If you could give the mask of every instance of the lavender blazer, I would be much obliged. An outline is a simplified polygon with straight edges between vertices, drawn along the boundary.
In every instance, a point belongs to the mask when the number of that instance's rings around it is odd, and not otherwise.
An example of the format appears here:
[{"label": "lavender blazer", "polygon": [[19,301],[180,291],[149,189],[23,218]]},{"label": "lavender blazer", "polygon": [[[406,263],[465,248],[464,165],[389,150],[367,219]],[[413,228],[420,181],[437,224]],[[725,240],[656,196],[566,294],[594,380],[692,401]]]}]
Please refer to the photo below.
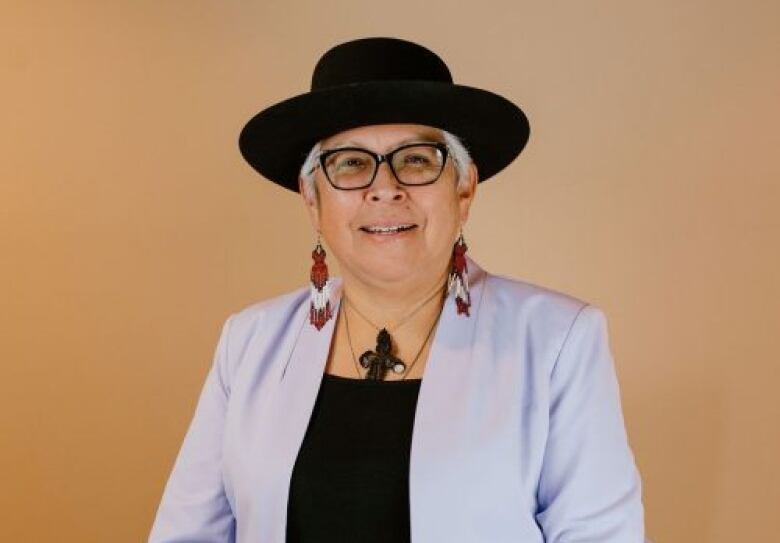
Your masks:
[{"label": "lavender blazer", "polygon": [[[604,312],[567,294],[487,273],[469,259],[472,316],[457,315],[452,295],[446,301],[421,384],[414,422],[409,478],[412,543],[586,543],[642,543],[644,536],[641,482],[627,438]],[[308,324],[308,289],[302,289],[246,308],[227,318],[191,423],[166,486],[148,541],[155,543],[195,542],[284,543],[290,476],[314,405],[334,330],[334,318],[319,332]],[[334,280],[333,307],[340,302],[340,280]]]}]

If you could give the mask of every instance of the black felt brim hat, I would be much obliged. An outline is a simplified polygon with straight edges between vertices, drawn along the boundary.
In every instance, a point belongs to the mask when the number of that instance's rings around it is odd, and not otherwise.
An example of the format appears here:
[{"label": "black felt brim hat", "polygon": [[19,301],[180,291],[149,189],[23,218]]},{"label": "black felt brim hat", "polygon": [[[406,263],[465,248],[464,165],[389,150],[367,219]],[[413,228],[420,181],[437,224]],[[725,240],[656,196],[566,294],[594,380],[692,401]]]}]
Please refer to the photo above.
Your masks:
[{"label": "black felt brim hat", "polygon": [[244,126],[239,138],[239,148],[246,161],[264,177],[297,193],[300,170],[307,155],[316,143],[341,131],[369,125],[392,124],[421,124],[445,130],[459,137],[468,150],[478,169],[480,182],[490,178],[511,163],[524,147],[529,137],[529,123],[521,109],[507,99],[486,90],[453,83],[447,67],[434,53],[412,42],[390,38],[366,38],[341,44],[326,52],[315,67],[311,91],[280,102],[258,113]]}]

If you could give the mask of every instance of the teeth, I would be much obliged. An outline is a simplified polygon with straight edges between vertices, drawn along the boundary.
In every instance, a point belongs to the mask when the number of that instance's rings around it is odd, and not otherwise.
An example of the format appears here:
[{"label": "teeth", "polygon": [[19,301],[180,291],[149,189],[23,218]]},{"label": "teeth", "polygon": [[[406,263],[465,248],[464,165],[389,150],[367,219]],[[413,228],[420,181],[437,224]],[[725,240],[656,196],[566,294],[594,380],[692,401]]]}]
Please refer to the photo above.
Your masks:
[{"label": "teeth", "polygon": [[384,226],[372,226],[364,227],[364,231],[365,230],[372,233],[394,233],[412,228],[414,225],[409,224],[405,225],[401,225],[382,227]]}]

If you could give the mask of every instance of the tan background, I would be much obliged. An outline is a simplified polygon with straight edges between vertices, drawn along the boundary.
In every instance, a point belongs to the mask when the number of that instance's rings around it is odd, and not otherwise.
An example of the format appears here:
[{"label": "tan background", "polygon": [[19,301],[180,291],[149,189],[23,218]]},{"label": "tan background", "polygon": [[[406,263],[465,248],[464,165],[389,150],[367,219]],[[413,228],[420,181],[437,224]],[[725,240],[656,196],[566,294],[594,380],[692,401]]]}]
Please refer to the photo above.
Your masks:
[{"label": "tan background", "polygon": [[260,108],[307,88],[313,63],[327,47],[350,38],[389,34],[421,41],[445,57],[457,81],[494,90],[520,103],[529,114],[533,132],[525,155],[496,179],[481,186],[466,235],[474,256],[490,271],[519,277],[584,298],[602,307],[608,315],[629,433],[644,480],[648,534],[657,542],[767,541],[776,536],[780,500],[778,358],[780,347],[780,219],[780,137],[780,3],[775,1],[547,2],[441,2],[325,2],[257,1],[4,2],[0,16],[0,305],[0,440],[2,541],[133,542],[146,538],[166,478],[190,418],[224,318],[247,304],[304,284],[313,237],[298,199],[258,178],[239,156],[235,140],[243,123]]}]

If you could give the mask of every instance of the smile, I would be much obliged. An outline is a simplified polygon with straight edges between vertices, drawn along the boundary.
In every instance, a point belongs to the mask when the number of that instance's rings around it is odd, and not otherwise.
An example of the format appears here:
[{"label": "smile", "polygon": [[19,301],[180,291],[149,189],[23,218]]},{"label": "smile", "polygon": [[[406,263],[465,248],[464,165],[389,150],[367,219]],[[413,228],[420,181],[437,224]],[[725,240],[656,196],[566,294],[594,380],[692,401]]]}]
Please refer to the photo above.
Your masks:
[{"label": "smile", "polygon": [[414,224],[400,224],[394,225],[382,226],[376,225],[360,227],[360,230],[372,234],[389,235],[411,230],[418,226]]}]

